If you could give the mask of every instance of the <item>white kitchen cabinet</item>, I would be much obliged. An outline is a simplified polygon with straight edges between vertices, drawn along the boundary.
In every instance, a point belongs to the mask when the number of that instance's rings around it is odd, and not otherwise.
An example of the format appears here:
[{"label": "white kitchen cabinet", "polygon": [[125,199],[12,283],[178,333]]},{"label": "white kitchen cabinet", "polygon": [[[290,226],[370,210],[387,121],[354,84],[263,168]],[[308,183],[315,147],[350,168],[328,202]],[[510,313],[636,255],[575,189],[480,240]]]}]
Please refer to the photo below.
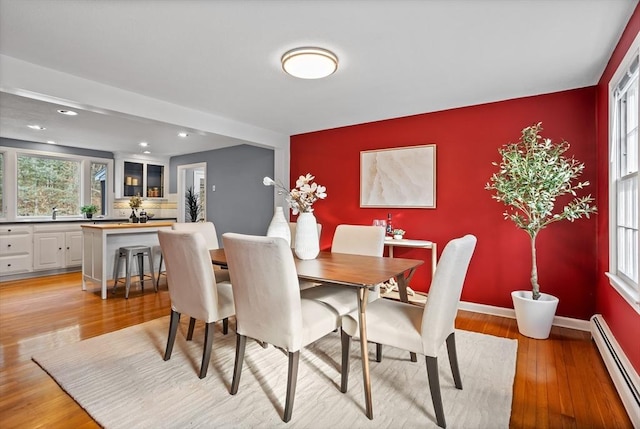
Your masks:
[{"label": "white kitchen cabinet", "polygon": [[4,226],[0,227],[0,276],[32,272],[32,226],[15,226]]},{"label": "white kitchen cabinet", "polygon": [[38,233],[34,234],[34,247],[33,269],[37,270],[56,269],[64,267],[65,259],[65,232],[49,232],[47,233]]},{"label": "white kitchen cabinet", "polygon": [[65,248],[66,252],[65,255],[66,259],[65,263],[66,267],[78,266],[79,268],[82,264],[82,255],[83,237],[81,229],[80,231],[66,232],[65,235]]},{"label": "white kitchen cabinet", "polygon": [[35,271],[65,268],[72,267],[78,267],[82,265],[82,235],[81,226],[76,224],[68,224],[66,225],[43,225],[34,227],[33,242],[33,268]]}]

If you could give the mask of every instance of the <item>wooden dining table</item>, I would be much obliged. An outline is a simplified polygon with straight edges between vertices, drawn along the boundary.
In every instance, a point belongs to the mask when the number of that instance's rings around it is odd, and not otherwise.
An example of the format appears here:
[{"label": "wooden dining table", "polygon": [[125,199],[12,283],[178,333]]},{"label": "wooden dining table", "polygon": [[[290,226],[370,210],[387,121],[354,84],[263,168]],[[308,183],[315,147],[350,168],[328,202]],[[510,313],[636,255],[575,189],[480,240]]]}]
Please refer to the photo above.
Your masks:
[{"label": "wooden dining table", "polygon": [[[416,268],[425,262],[421,260],[398,258],[366,256],[328,252],[320,252],[317,258],[309,260],[301,260],[294,256],[298,277],[301,279],[319,282],[327,282],[357,289],[357,294],[363,379],[365,395],[366,414],[369,419],[373,419],[373,413],[367,341],[366,320],[366,307],[369,290],[378,284],[386,282],[391,278],[395,278],[400,289],[405,292],[401,295],[406,296],[407,279],[411,278]],[[214,249],[210,251],[212,263],[217,265],[226,266],[227,262],[224,249]]]}]

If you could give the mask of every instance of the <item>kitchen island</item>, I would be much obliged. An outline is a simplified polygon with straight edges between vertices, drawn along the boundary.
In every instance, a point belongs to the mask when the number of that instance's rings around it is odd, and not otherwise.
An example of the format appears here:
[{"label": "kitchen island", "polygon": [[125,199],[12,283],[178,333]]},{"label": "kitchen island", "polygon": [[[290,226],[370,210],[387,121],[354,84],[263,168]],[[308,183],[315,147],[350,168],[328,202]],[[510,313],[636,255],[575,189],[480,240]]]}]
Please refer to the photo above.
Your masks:
[{"label": "kitchen island", "polygon": [[[154,266],[158,267],[160,256],[159,243],[157,235],[158,230],[169,229],[174,222],[158,221],[145,223],[87,224],[82,225],[83,243],[82,270],[82,290],[87,290],[88,282],[98,283],[100,287],[102,300],[107,298],[107,282],[113,278],[113,271],[115,262],[116,250],[122,246],[142,245],[151,247],[154,255]],[[123,276],[123,271],[118,275]]]}]

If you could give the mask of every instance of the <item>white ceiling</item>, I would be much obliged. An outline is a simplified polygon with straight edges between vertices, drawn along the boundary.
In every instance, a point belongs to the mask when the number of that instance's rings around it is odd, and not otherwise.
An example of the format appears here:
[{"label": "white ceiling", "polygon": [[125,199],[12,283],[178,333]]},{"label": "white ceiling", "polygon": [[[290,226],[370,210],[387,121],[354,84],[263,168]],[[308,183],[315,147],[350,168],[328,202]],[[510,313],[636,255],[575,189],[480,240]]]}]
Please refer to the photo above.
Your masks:
[{"label": "white ceiling", "polygon": [[[596,84],[638,0],[504,0],[344,1],[70,0],[0,0],[0,136],[41,142],[52,139],[65,145],[129,152],[136,151],[139,140],[149,140],[154,154],[168,156],[242,143],[225,129],[189,130],[192,136],[181,142],[175,135],[189,121],[180,115],[171,125],[153,120],[155,116],[140,107],[135,115],[110,109],[94,96],[89,103],[79,95],[43,94],[41,88],[18,87],[2,78],[5,61],[14,59],[44,67],[52,76],[57,72],[103,84],[144,101],[152,100],[214,118],[220,118],[286,136],[348,125],[575,88]],[[337,73],[323,80],[297,80],[281,72],[280,57],[286,51],[297,46],[320,46],[334,51],[341,61]],[[69,105],[84,109],[74,118],[58,115],[54,110]],[[30,121],[38,121],[48,129],[39,133],[25,127]],[[65,103],[49,105],[46,101],[65,99]]]}]

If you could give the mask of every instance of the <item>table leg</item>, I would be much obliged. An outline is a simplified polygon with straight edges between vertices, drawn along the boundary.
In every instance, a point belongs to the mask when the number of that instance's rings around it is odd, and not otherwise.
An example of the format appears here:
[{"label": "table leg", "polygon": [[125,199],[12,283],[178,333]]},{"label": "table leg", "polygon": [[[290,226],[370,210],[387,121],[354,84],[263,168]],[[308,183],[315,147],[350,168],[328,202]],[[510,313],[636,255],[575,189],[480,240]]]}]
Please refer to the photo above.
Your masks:
[{"label": "table leg", "polygon": [[373,414],[371,390],[368,351],[367,335],[366,326],[366,308],[369,289],[365,287],[358,288],[358,302],[359,324],[363,378],[366,409],[366,415],[371,421],[373,418]]},{"label": "table leg", "polygon": [[[398,289],[400,296],[401,302],[408,302],[407,287],[408,279],[412,276],[415,269],[412,269],[409,273],[407,277],[405,277],[404,273],[397,277]],[[411,351],[410,358],[412,362],[417,362],[417,355]]]},{"label": "table leg", "polygon": [[433,243],[432,244],[431,250],[432,256],[432,276],[435,275],[437,259],[437,246],[435,242]]}]

